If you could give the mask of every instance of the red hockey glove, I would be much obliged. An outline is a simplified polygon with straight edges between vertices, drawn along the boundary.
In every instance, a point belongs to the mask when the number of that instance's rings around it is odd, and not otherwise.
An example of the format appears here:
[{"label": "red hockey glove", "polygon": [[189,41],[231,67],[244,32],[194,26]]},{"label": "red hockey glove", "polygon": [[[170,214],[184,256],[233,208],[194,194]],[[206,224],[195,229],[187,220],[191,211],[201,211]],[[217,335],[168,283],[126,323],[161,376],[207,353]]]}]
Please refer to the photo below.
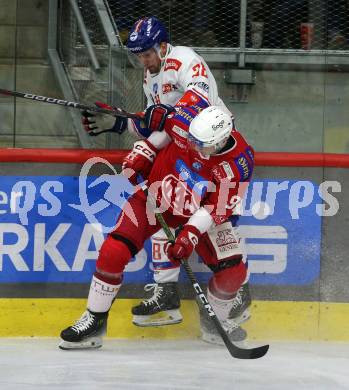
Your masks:
[{"label": "red hockey glove", "polygon": [[168,245],[167,248],[167,254],[170,260],[170,261],[177,262],[181,260],[187,260],[190,256],[198,242],[199,238],[201,235],[200,231],[195,227],[189,224],[185,225],[176,238],[174,244]]},{"label": "red hockey glove", "polygon": [[[121,117],[116,117],[111,115],[85,110],[81,112],[82,118],[82,123],[85,129],[90,136],[96,136],[102,133],[109,132],[115,132],[121,134],[126,130],[127,126],[127,118]],[[109,110],[113,110],[116,109],[104,103],[96,101],[95,104],[97,107]]]},{"label": "red hockey glove", "polygon": [[137,174],[142,175],[143,179],[147,178],[150,172],[154,161],[157,154],[157,150],[151,143],[145,140],[135,142],[132,151],[127,155],[123,161],[122,168],[123,173],[128,177],[130,182],[137,185]]},{"label": "red hockey glove", "polygon": [[152,131],[162,131],[164,127],[167,116],[171,113],[175,111],[175,110],[172,106],[168,105],[160,104],[156,104],[158,105],[153,105],[149,107],[145,110],[145,116],[144,121],[147,128]]}]

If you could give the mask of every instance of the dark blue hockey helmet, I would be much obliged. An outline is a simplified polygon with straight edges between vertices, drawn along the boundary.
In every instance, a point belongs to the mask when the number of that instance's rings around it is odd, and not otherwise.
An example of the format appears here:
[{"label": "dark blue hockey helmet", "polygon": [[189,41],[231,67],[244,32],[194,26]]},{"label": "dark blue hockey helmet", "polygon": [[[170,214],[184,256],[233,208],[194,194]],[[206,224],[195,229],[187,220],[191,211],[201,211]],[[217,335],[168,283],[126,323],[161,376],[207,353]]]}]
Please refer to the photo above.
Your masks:
[{"label": "dark blue hockey helmet", "polygon": [[152,17],[146,17],[139,20],[133,25],[129,33],[128,39],[126,45],[129,50],[133,53],[137,54],[145,51],[149,49],[162,42],[169,42],[168,35],[167,31],[164,25],[155,17],[151,16]]}]

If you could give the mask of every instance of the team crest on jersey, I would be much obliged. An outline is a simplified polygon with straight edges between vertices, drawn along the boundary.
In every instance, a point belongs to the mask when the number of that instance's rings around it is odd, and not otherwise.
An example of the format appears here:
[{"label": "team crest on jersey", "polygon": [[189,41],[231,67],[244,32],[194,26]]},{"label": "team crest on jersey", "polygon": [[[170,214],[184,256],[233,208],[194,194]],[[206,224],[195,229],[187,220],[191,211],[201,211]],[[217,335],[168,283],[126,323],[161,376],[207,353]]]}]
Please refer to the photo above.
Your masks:
[{"label": "team crest on jersey", "polygon": [[175,164],[175,168],[181,179],[187,183],[190,189],[191,189],[201,197],[203,197],[207,191],[208,183],[204,178],[197,173],[193,172],[185,163],[183,160],[177,160]]},{"label": "team crest on jersey", "polygon": [[162,179],[161,185],[161,194],[162,192],[161,204],[170,208],[172,208],[173,215],[179,215],[187,217],[191,216],[200,206],[200,197],[196,194],[191,192],[188,185],[173,175],[171,173]]},{"label": "team crest on jersey", "polygon": [[235,162],[240,174],[242,182],[243,181],[248,180],[250,177],[252,173],[252,168],[246,157],[242,152],[236,159],[234,159]]},{"label": "team crest on jersey", "polygon": [[203,165],[199,162],[197,161],[192,164],[193,169],[195,169],[197,171],[201,170],[202,166]]},{"label": "team crest on jersey", "polygon": [[165,66],[164,71],[171,70],[173,70],[178,71],[182,65],[182,62],[176,59],[172,58],[167,58],[165,64]]}]

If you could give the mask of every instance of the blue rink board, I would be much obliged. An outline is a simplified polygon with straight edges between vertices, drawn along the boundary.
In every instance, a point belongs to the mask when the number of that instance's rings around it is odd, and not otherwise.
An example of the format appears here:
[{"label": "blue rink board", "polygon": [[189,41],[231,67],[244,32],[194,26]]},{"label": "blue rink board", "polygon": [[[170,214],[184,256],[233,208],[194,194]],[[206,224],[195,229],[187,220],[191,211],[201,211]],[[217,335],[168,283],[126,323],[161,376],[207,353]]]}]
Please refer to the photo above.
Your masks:
[{"label": "blue rink board", "polygon": [[[103,226],[112,228],[126,198],[132,193],[132,186],[121,176],[104,175],[100,177],[89,177],[84,181],[78,177],[62,176],[25,177],[3,176],[0,180],[0,283],[43,282],[88,283],[94,270],[98,244],[103,238],[102,233],[92,234],[91,223],[98,223]],[[318,194],[318,186],[311,182],[298,182],[285,179],[256,180],[251,183],[246,195],[246,215],[240,218],[241,230],[246,233],[247,251],[252,284],[291,285],[301,285],[310,284],[319,277],[320,267],[321,233],[321,218],[316,212],[316,205],[321,205],[323,201]],[[152,281],[152,272],[150,268],[150,241],[145,243],[145,254],[131,261],[130,267],[131,271],[125,273],[125,283],[147,283]],[[283,181],[285,189],[277,194],[274,213],[263,219],[257,219],[249,212],[256,199],[266,201],[267,189]],[[207,281],[211,273],[203,270],[197,274],[199,281]],[[294,206],[295,202],[307,204],[306,208],[298,208]],[[182,271],[180,279],[186,278]],[[314,196],[310,198],[311,193],[313,188]],[[252,185],[256,186],[253,192]],[[292,218],[298,215],[299,219]]]}]

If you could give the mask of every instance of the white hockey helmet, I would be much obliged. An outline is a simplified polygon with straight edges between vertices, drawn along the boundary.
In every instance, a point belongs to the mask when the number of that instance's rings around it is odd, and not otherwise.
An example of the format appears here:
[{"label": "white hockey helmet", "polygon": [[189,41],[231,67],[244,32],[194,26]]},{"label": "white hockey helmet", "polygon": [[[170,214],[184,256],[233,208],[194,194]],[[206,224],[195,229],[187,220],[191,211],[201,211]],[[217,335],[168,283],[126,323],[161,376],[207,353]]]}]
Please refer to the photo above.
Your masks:
[{"label": "white hockey helmet", "polygon": [[231,133],[233,124],[232,118],[218,106],[209,106],[199,113],[193,120],[190,125],[189,129],[188,142],[189,146],[202,154],[206,156],[217,153],[223,148]]}]

